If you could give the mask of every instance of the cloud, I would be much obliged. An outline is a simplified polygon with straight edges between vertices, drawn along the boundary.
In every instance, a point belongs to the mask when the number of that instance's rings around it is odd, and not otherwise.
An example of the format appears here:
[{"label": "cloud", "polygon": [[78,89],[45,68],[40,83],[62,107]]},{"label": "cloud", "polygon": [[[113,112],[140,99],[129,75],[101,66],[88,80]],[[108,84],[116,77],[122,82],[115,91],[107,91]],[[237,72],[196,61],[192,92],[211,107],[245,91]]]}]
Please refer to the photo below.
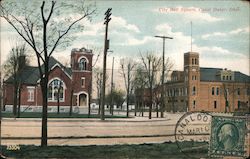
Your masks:
[{"label": "cloud", "polygon": [[223,59],[235,57],[232,59],[235,60],[235,58],[242,58],[240,59],[249,58],[247,57],[243,54],[235,52],[232,52],[228,50],[221,47],[215,46],[207,47],[209,46],[204,47],[200,47],[196,46],[193,48],[202,54],[202,55],[207,57],[208,58],[219,58]]},{"label": "cloud", "polygon": [[234,34],[245,33],[249,33],[249,27],[244,27],[246,28],[240,28],[230,31],[229,34]]},{"label": "cloud", "polygon": [[139,28],[135,25],[133,24],[129,24],[124,18],[116,16],[112,16],[112,22],[110,22],[110,27],[112,27],[112,28],[117,30],[122,29],[136,33],[140,33],[140,32]]},{"label": "cloud", "polygon": [[203,38],[201,39],[206,39],[214,37],[224,37],[232,35],[242,34],[246,34],[248,33],[249,35],[249,27],[245,27],[243,28],[238,28],[234,30],[227,32],[216,32],[209,34],[205,34],[201,36]]}]

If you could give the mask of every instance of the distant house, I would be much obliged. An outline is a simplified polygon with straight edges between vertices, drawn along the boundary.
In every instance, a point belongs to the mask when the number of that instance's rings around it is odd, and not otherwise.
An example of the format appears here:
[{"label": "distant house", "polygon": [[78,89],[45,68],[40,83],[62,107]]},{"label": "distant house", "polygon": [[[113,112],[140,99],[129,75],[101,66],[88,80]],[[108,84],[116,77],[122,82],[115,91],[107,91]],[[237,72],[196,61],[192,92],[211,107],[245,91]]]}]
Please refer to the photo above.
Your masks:
[{"label": "distant house", "polygon": [[[171,76],[171,80],[164,84],[165,96],[165,102],[166,110],[175,112],[180,111],[198,111],[221,112],[249,111],[250,109],[249,102],[250,104],[250,76],[244,74],[238,71],[233,71],[225,69],[219,68],[212,68],[200,67],[199,58],[199,53],[193,52],[188,52],[184,54],[184,70],[182,71],[177,70],[172,72]],[[146,88],[144,93],[137,93],[137,98],[144,96],[144,100],[139,101],[148,101],[148,93]],[[162,85],[154,89],[154,94],[160,95]],[[156,104],[155,100],[153,104]]]},{"label": "distant house", "polygon": [[[48,94],[48,111],[55,111],[57,104],[57,99],[59,96],[60,107],[63,112],[69,109],[71,98],[72,90],[73,92],[73,102],[74,110],[77,110],[81,107],[87,107],[89,100],[89,93],[91,89],[92,75],[92,56],[93,58],[92,50],[88,50],[84,48],[80,49],[72,49],[71,54],[71,67],[67,67],[62,64],[53,57],[50,58],[49,65],[50,75],[49,73]],[[40,111],[42,110],[42,96],[41,89],[39,84],[40,80],[39,73],[39,68],[31,66],[25,66],[20,73],[20,78],[22,82],[21,101],[21,110]],[[9,77],[4,83],[3,90],[4,88],[4,105],[7,110],[12,110],[13,100],[14,96],[13,89],[13,77]]]}]

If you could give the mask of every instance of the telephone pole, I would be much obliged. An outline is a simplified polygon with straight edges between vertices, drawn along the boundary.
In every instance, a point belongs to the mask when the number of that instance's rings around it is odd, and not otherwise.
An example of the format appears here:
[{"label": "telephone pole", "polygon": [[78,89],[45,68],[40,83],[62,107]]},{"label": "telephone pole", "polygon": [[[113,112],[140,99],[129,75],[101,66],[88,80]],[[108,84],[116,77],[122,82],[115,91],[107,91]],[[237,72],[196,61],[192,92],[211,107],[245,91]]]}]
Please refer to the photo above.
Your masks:
[{"label": "telephone pole", "polygon": [[161,84],[162,82],[161,95],[161,109],[160,107],[161,113],[161,118],[165,117],[164,116],[165,103],[164,100],[164,85],[165,69],[165,39],[173,39],[173,37],[161,36],[154,36],[157,38],[162,38],[163,40],[163,53],[162,62],[163,60],[162,67],[162,79]]},{"label": "telephone pole", "polygon": [[113,8],[108,8],[107,12],[106,10],[104,21],[105,20],[104,24],[106,25],[105,35],[104,44],[104,49],[103,66],[103,79],[101,95],[101,120],[105,120],[105,91],[106,75],[106,63],[107,51],[109,48],[109,40],[107,39],[108,37],[108,24],[111,19],[110,17],[112,13],[110,13],[112,9]]}]

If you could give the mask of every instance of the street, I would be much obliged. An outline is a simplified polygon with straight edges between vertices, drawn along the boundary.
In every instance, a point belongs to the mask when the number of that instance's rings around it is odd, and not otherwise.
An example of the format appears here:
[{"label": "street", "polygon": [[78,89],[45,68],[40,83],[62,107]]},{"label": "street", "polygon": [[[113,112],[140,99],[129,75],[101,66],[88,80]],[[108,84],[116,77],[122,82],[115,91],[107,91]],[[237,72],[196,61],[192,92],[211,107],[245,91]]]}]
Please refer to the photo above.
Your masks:
[{"label": "street", "polygon": [[[124,118],[108,119],[104,121],[100,121],[100,119],[49,119],[48,122],[48,138],[49,136],[48,145],[95,145],[118,144],[129,144],[152,143],[159,143],[174,140],[174,130],[176,122],[183,114],[168,114],[163,118],[154,118],[150,120],[146,117],[139,117],[123,119]],[[21,119],[12,119],[4,118],[2,121],[2,145],[14,145],[31,144],[40,145],[41,129],[41,119],[29,119],[25,118]]]}]

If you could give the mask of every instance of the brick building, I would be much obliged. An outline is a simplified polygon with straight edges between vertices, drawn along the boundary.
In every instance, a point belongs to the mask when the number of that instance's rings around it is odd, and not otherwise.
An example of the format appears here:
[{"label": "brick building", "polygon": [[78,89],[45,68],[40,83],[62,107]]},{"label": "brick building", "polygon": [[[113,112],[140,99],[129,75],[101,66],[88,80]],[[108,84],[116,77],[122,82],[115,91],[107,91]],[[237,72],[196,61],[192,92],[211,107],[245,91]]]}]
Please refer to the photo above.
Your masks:
[{"label": "brick building", "polygon": [[240,72],[219,68],[205,68],[199,66],[199,53],[193,52],[188,52],[184,54],[184,71],[173,71],[171,75],[171,80],[164,84],[166,94],[165,97],[166,107],[167,111],[199,111],[222,112],[233,112],[241,110],[249,111],[250,93],[250,76],[244,74]]},{"label": "brick building", "polygon": [[[56,110],[57,103],[59,98],[60,111],[67,111],[69,108],[71,100],[71,94],[73,95],[72,102],[74,109],[72,110],[79,110],[79,108],[88,106],[90,90],[91,90],[92,74],[92,59],[93,55],[92,50],[88,50],[84,48],[79,49],[72,49],[71,54],[71,67],[67,67],[62,64],[58,61],[55,58],[51,57],[49,63],[49,71],[50,69],[48,88],[48,111],[52,112]],[[40,80],[39,73],[39,68],[31,66],[23,66],[22,70],[20,71],[19,78],[22,84],[21,87],[21,93],[20,100],[21,110],[32,111],[42,111],[42,98],[41,89],[39,84]],[[14,95],[13,81],[13,77],[9,77],[4,83],[3,90],[4,88],[4,104],[6,109],[12,110]]]}]

